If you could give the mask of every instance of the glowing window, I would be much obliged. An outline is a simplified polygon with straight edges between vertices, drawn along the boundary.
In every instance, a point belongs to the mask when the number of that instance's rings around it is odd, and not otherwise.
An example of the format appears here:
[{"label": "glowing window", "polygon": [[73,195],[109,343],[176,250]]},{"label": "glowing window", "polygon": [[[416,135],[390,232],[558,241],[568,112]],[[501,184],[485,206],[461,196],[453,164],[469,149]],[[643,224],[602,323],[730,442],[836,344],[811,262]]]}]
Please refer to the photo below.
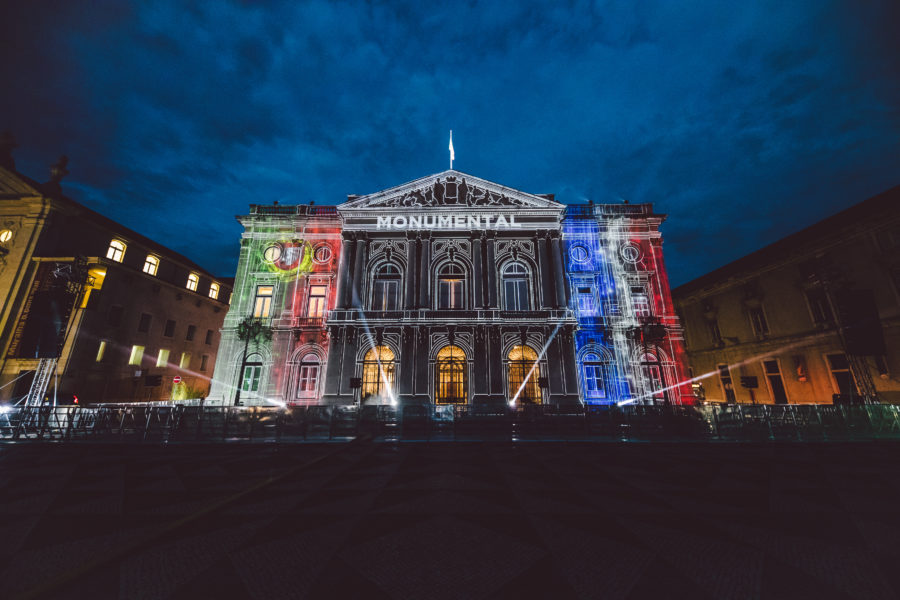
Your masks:
[{"label": "glowing window", "polygon": [[156,276],[157,274],[159,263],[159,258],[153,255],[146,255],[145,262],[143,268],[143,272],[148,274],[152,276]]},{"label": "glowing window", "polygon": [[315,249],[313,257],[316,263],[324,263],[328,262],[331,258],[332,253],[330,247],[326,245],[321,245]]},{"label": "glowing window", "polygon": [[282,250],[281,246],[273,244],[267,247],[264,251],[264,257],[266,261],[273,263],[280,259],[282,255]]},{"label": "glowing window", "polygon": [[651,310],[649,298],[644,287],[631,287],[632,301],[635,317],[651,317]]},{"label": "glowing window", "polygon": [[365,402],[374,400],[393,401],[392,391],[395,369],[394,354],[389,347],[383,345],[374,347],[367,352],[364,358],[363,365],[361,395],[361,401]]},{"label": "glowing window", "polygon": [[379,268],[375,275],[372,290],[372,310],[381,311],[397,310],[399,306],[400,287],[401,275],[399,268],[396,265],[386,264]]},{"label": "glowing window", "polygon": [[156,363],[156,367],[165,367],[168,363],[169,356],[171,351],[167,349],[159,349],[158,355]]},{"label": "glowing window", "polygon": [[106,257],[111,260],[122,263],[125,252],[127,247],[125,243],[116,239],[110,241]]},{"label": "glowing window", "polygon": [[314,318],[323,318],[325,313],[326,286],[310,286],[309,298],[307,310],[307,317]]},{"label": "glowing window", "polygon": [[266,318],[270,317],[272,299],[274,290],[274,286],[268,285],[262,285],[257,287],[253,314],[254,318]]},{"label": "glowing window", "polygon": [[320,365],[319,358],[315,354],[309,353],[303,357],[297,371],[297,379],[296,398],[309,400],[317,397],[320,372]]},{"label": "glowing window", "polygon": [[215,283],[210,283],[209,296],[212,299],[217,299],[219,294],[220,288],[219,284]]},{"label": "glowing window", "polygon": [[95,362],[100,362],[103,360],[105,353],[107,342],[106,340],[101,340],[99,344],[98,349],[95,360]]},{"label": "glowing window", "polygon": [[528,272],[525,266],[516,262],[506,264],[502,273],[504,309],[508,310],[531,310]]},{"label": "glowing window", "polygon": [[510,401],[525,404],[542,404],[542,396],[539,381],[540,373],[537,353],[530,346],[517,345],[512,348],[508,355],[508,390]]},{"label": "glowing window", "polygon": [[576,295],[578,314],[584,316],[593,316],[597,313],[595,298],[591,287],[581,287],[576,289],[578,293]]},{"label": "glowing window", "polygon": [[859,393],[854,378],[850,370],[848,358],[843,354],[831,354],[826,356],[828,366],[830,371],[835,392],[845,396]]},{"label": "glowing window", "polygon": [[179,366],[182,369],[188,369],[190,365],[191,357],[191,353],[187,352],[182,352],[180,361]]},{"label": "glowing window", "polygon": [[467,400],[467,366],[466,355],[460,347],[450,345],[441,349],[438,354],[435,368],[436,382],[435,387],[437,404],[464,404]]},{"label": "glowing window", "polygon": [[144,351],[144,346],[137,345],[133,345],[131,351],[128,364],[131,365],[135,365],[140,366]]},{"label": "glowing window", "polygon": [[186,288],[192,291],[196,291],[198,287],[199,280],[199,276],[195,273],[189,273],[186,284]]},{"label": "glowing window", "polygon": [[606,398],[605,374],[606,366],[597,354],[590,353],[585,355],[583,365],[585,396],[591,399],[602,399]]},{"label": "glowing window", "polygon": [[438,309],[465,309],[465,304],[464,300],[465,294],[465,270],[458,264],[450,263],[442,267],[438,276]]},{"label": "glowing window", "polygon": [[12,236],[12,231],[8,229],[3,229],[5,230],[0,231],[0,243],[5,243],[11,240]]}]

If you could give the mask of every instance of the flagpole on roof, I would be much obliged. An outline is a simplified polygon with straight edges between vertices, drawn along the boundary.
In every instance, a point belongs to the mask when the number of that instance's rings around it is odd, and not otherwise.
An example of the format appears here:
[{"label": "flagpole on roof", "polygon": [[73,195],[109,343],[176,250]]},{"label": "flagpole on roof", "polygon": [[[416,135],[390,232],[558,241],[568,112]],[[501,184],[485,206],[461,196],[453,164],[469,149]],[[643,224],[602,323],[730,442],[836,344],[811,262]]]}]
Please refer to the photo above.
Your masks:
[{"label": "flagpole on roof", "polygon": [[450,160],[450,170],[452,170],[453,166],[453,161],[455,157],[454,149],[452,139],[452,130],[450,130],[450,140],[449,144]]}]

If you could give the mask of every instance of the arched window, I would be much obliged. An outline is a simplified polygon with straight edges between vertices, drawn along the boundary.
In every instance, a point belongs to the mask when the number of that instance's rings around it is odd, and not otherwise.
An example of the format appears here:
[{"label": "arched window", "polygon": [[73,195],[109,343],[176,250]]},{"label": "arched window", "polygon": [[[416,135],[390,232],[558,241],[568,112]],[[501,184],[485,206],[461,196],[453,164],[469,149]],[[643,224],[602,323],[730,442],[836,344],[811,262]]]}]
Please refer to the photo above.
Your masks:
[{"label": "arched window", "polygon": [[666,386],[662,367],[658,359],[654,354],[646,353],[641,357],[640,370],[642,380],[641,385],[644,391],[644,400],[665,402],[667,398]]},{"label": "arched window", "polygon": [[394,354],[389,347],[383,345],[374,347],[367,352],[364,358],[361,386],[361,403],[371,402],[379,399],[383,401],[392,401],[395,367]]},{"label": "arched window", "polygon": [[511,402],[526,404],[542,404],[542,397],[539,383],[540,373],[537,353],[530,346],[518,345],[512,348],[508,355],[508,392]]},{"label": "arched window", "polygon": [[504,308],[507,310],[531,310],[529,278],[528,271],[523,264],[516,262],[508,263],[503,269],[502,274]]},{"label": "arched window", "polygon": [[125,243],[116,239],[110,241],[106,257],[111,260],[122,263],[125,251],[127,247]]},{"label": "arched window", "polygon": [[241,379],[241,384],[240,391],[250,393],[258,393],[262,371],[262,357],[257,354],[252,354],[246,358]]},{"label": "arched window", "polygon": [[156,276],[157,274],[159,263],[159,258],[153,255],[146,255],[145,262],[143,268],[143,272],[148,274],[152,276]]},{"label": "arched window", "polygon": [[454,263],[448,263],[440,268],[438,275],[438,309],[465,309],[465,271],[461,265]]},{"label": "arched window", "polygon": [[196,291],[198,287],[199,280],[199,276],[195,273],[189,273],[186,284],[186,288],[192,291]]},{"label": "arched window", "polygon": [[304,400],[315,400],[317,396],[321,367],[319,359],[317,355],[313,353],[309,353],[304,355],[298,367],[297,376],[296,398]]},{"label": "arched window", "polygon": [[399,304],[401,273],[397,266],[390,264],[384,264],[375,273],[373,284],[372,302],[371,304],[372,310],[379,311],[387,311],[398,310]]},{"label": "arched window", "polygon": [[586,399],[591,400],[601,400],[607,398],[606,382],[607,364],[595,353],[587,353],[583,359],[583,370],[584,392]]},{"label": "arched window", "polygon": [[214,282],[210,284],[209,294],[208,294],[211,299],[217,299],[220,289],[220,285]]},{"label": "arched window", "polygon": [[467,365],[466,356],[463,350],[456,346],[450,345],[441,349],[438,353],[435,368],[436,379],[435,394],[437,404],[463,404],[467,402]]}]

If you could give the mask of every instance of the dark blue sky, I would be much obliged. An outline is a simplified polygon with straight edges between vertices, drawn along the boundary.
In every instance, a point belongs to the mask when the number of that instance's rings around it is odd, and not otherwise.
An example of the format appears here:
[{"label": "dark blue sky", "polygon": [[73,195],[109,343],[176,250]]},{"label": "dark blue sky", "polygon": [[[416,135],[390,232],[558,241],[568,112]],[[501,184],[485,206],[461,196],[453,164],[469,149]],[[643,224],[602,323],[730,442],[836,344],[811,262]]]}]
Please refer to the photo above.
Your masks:
[{"label": "dark blue sky", "polygon": [[457,169],[532,193],[555,193],[561,201],[652,202],[670,217],[664,228],[668,269],[676,285],[900,182],[900,9],[897,2],[631,2],[528,4],[524,2],[452,3],[210,2],[197,9],[182,1],[6,2],[0,32],[8,45],[1,63],[0,129],[11,129],[18,139],[17,166],[26,174],[45,181],[48,165],[65,152],[71,160],[64,188],[70,196],[183,253],[222,276],[235,273],[240,228],[233,218],[251,203],[341,203],[349,193],[370,193],[447,168],[447,131],[453,128]]}]

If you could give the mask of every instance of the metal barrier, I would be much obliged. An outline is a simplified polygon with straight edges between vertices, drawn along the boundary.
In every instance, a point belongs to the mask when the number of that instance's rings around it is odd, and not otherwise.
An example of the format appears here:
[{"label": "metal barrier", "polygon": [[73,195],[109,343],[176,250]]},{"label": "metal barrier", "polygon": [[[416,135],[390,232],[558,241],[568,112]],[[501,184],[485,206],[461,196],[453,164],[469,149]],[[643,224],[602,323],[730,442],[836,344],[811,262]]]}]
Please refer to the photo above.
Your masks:
[{"label": "metal barrier", "polygon": [[119,405],[110,406],[37,408],[5,407],[0,414],[0,440],[101,441],[148,443],[229,442],[290,442],[348,440],[363,434],[377,439],[442,440],[509,440],[708,441],[834,441],[900,439],[900,407],[892,405],[754,405],[656,406],[634,405],[620,407],[592,406],[575,410],[562,410],[549,406],[525,406],[513,411],[503,406],[449,406],[415,405],[401,407],[377,406],[215,407],[185,404],[165,405]]}]

